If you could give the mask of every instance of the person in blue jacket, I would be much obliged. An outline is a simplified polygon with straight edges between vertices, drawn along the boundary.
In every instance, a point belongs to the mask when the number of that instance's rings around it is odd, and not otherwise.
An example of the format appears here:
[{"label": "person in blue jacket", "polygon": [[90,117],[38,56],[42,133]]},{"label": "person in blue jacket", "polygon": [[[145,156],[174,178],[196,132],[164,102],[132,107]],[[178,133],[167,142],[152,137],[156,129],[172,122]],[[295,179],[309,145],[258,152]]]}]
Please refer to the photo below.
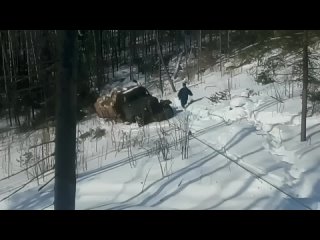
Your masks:
[{"label": "person in blue jacket", "polygon": [[181,106],[184,108],[186,108],[186,105],[188,101],[188,96],[193,96],[192,92],[186,87],[186,83],[183,83],[183,88],[179,90],[178,95],[178,97],[181,103]]}]

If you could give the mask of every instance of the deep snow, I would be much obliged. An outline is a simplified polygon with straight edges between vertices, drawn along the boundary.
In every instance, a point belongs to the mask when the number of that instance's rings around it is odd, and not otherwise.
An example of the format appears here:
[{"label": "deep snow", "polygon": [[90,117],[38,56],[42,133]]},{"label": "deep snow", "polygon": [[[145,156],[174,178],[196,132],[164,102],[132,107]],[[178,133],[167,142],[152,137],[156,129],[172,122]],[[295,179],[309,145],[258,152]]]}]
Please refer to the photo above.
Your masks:
[{"label": "deep snow", "polygon": [[[294,86],[294,93],[292,99],[285,96],[285,85],[278,83],[262,86],[257,84],[247,72],[254,64],[244,66],[231,78],[230,73],[222,76],[220,72],[206,71],[202,78],[202,83],[192,82],[189,86],[194,95],[186,111],[181,111],[180,105],[175,94],[167,94],[165,98],[171,99],[177,111],[175,118],[159,123],[153,123],[141,128],[134,124],[128,125],[107,123],[95,116],[78,124],[78,169],[76,209],[305,209],[304,204],[313,209],[320,209],[319,202],[320,178],[319,173],[320,119],[318,114],[307,118],[307,142],[300,143],[300,134],[301,90],[298,84]],[[33,181],[11,197],[0,203],[0,209],[53,209],[53,181],[40,191],[37,182]],[[27,152],[30,146],[39,144],[44,132],[35,133],[3,138],[0,149],[2,154],[10,149],[11,162],[9,168],[11,174],[22,168],[15,160],[20,158],[21,153]],[[188,114],[190,117],[189,127],[194,137],[190,137],[189,158],[182,159],[179,144],[175,143],[176,134],[183,134],[173,127],[181,124]],[[24,172],[0,181],[0,198],[7,196],[29,179]],[[214,105],[208,98],[216,91],[222,91],[228,88],[228,78],[231,85],[231,99]],[[160,137],[166,138],[170,146],[167,160],[159,159],[156,153]],[[262,177],[266,183],[207,146],[211,146],[249,170]],[[94,132],[98,127],[105,130],[106,135],[99,138],[91,136],[84,137],[83,133]],[[6,177],[8,168],[2,156],[2,167],[0,173],[0,178]],[[276,101],[275,88],[282,94],[283,103]],[[39,181],[40,186],[53,177],[52,173]],[[54,133],[50,132],[46,140],[54,140]],[[268,182],[292,196],[289,197],[272,186]],[[47,155],[55,148],[52,143]],[[247,89],[252,89],[254,94],[250,95]],[[160,93],[155,90],[151,90],[156,95]]]}]

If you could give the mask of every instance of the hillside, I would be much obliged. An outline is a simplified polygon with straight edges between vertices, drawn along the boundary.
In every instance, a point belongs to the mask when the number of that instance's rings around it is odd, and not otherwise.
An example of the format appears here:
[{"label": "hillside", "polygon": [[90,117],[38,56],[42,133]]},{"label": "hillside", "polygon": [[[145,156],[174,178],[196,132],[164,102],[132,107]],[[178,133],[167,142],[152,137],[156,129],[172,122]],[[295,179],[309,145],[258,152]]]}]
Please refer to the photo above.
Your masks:
[{"label": "hillside", "polygon": [[[286,76],[278,75],[275,82],[263,85],[257,83],[252,73],[256,68],[257,62],[253,61],[230,72],[223,68],[223,72],[219,72],[219,64],[205,70],[199,83],[195,75],[188,85],[193,94],[192,101],[185,111],[181,109],[177,96],[170,90],[167,80],[163,98],[171,100],[176,113],[175,117],[167,121],[150,124],[140,128],[135,124],[116,124],[99,119],[94,113],[78,123],[77,155],[78,153],[76,209],[248,209],[320,209],[319,180],[320,159],[318,155],[320,143],[320,118],[317,112],[307,118],[307,142],[300,143],[301,99],[301,84],[296,81],[282,81]],[[53,171],[48,171],[45,176],[35,177],[37,170],[54,167],[52,154],[54,147],[54,129],[17,134],[6,131],[7,136],[2,138],[1,149],[2,166],[0,170],[0,209],[52,209],[54,180],[45,185],[53,176]],[[123,80],[115,83],[112,87],[130,85],[127,68],[125,66],[116,73],[116,77]],[[214,102],[212,97],[215,93],[224,91],[229,88],[231,99]],[[176,89],[180,89],[185,76],[181,73],[175,80]],[[159,89],[149,84],[148,88],[156,97],[161,97]],[[170,68],[174,71],[178,60],[178,55],[170,64]],[[25,160],[47,158],[39,164]],[[265,54],[268,59],[278,52],[274,50]],[[187,157],[183,157],[182,146],[187,147]],[[236,59],[230,59],[224,66],[236,63]],[[284,67],[281,72],[291,72],[291,67]],[[144,83],[144,76],[140,74],[138,81]],[[186,139],[186,134],[190,129],[191,135]],[[182,64],[183,72],[186,67]],[[22,170],[29,167],[29,171]],[[155,75],[154,82],[158,81]],[[286,59],[293,57],[288,55]]]}]

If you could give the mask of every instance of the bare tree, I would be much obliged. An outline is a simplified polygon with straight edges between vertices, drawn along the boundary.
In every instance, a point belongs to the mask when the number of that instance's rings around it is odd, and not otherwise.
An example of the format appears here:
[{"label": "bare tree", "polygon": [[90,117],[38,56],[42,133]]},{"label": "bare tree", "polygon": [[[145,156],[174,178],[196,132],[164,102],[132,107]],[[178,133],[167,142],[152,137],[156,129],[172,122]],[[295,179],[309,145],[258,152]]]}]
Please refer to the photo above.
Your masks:
[{"label": "bare tree", "polygon": [[4,44],[2,38],[2,33],[1,36],[1,42],[2,58],[2,63],[4,79],[4,83],[6,96],[8,111],[9,116],[10,126],[12,126],[11,109],[10,104],[10,99],[9,101],[10,96],[9,95],[8,82],[6,73],[5,58],[6,55],[5,54]]},{"label": "bare tree", "polygon": [[301,124],[301,141],[306,141],[306,126],[307,108],[307,99],[308,79],[308,60],[309,62],[308,55],[308,31],[306,30],[304,31],[303,54],[303,80],[302,99],[302,105]]},{"label": "bare tree", "polygon": [[159,63],[159,82],[161,93],[162,98],[164,93],[163,86],[162,73],[161,69],[162,65],[160,60]]},{"label": "bare tree", "polygon": [[94,37],[95,46],[96,56],[96,62],[97,86],[99,90],[100,91],[102,87],[102,84],[105,82],[104,77],[103,61],[102,50],[102,30],[95,30],[93,31]]},{"label": "bare tree", "polygon": [[172,79],[170,75],[167,67],[164,62],[163,57],[163,56],[160,43],[159,42],[159,31],[157,31],[156,38],[158,53],[158,54],[163,66],[164,66],[165,71],[168,77],[169,82],[174,93],[175,91],[176,93],[176,89],[175,87]]},{"label": "bare tree", "polygon": [[201,53],[202,43],[201,45],[202,39],[202,34],[200,29],[199,32],[199,39],[198,50],[199,48],[198,53],[198,64],[197,69],[198,67],[197,71],[198,69],[197,73],[198,71],[198,82],[200,79],[200,61]]},{"label": "bare tree", "polygon": [[220,29],[219,36],[219,41],[220,55],[220,64],[221,78],[223,74],[222,73],[222,32]]}]

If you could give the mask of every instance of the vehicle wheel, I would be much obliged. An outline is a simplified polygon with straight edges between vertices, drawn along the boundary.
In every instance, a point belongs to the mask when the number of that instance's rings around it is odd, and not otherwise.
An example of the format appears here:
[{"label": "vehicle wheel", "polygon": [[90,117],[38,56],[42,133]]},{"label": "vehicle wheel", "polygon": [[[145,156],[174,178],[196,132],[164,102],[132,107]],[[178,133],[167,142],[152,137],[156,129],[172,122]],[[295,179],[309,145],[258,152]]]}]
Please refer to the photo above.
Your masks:
[{"label": "vehicle wheel", "polygon": [[135,117],[137,123],[139,127],[142,127],[144,124],[143,118],[138,116],[136,116],[136,119]]},{"label": "vehicle wheel", "polygon": [[165,120],[172,118],[174,116],[174,112],[172,108],[169,106],[165,106],[163,109],[165,118],[167,119]]}]

